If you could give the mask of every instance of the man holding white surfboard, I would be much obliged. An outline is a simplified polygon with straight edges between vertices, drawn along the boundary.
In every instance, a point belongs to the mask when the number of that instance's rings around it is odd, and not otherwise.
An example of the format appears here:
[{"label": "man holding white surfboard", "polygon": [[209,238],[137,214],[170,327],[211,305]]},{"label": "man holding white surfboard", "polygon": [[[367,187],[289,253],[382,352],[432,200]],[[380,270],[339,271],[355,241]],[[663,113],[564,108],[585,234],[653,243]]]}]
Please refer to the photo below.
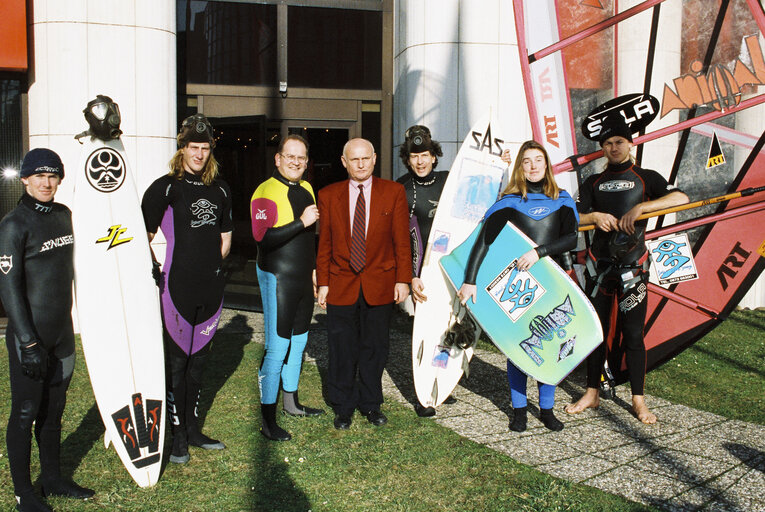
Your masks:
[{"label": "man holding white surfboard", "polygon": [[[608,164],[602,173],[590,176],[581,187],[577,205],[580,215],[580,224],[594,224],[596,228],[589,254],[587,292],[600,318],[607,341],[599,346],[587,359],[587,390],[577,402],[566,407],[566,412],[574,414],[599,406],[599,388],[602,369],[607,356],[607,348],[615,348],[620,336],[630,380],[634,415],[644,424],[654,424],[657,419],[645,403],[644,394],[646,355],[643,334],[647,310],[648,258],[644,239],[646,220],[636,221],[640,215],[689,202],[684,192],[674,189],[657,171],[642,169],[636,165],[630,153],[632,146],[632,131],[619,112],[604,119],[598,139]],[[618,324],[620,332],[614,332]]]},{"label": "man holding white surfboard", "polygon": [[196,114],[185,119],[177,138],[179,149],[170,161],[170,173],[157,179],[144,194],[142,207],[149,239],[161,228],[168,243],[160,284],[165,341],[168,384],[168,409],[173,425],[173,446],[170,462],[185,463],[189,460],[188,445],[210,450],[224,450],[224,444],[201,433],[198,424],[198,403],[204,367],[222,310],[224,280],[222,264],[230,249],[232,231],[231,194],[227,183],[218,177],[218,164],[212,153],[215,143],[212,126],[204,115]]},{"label": "man holding white surfboard", "polygon": [[10,470],[19,511],[46,512],[52,510],[34,494],[30,474],[31,434],[33,423],[39,450],[43,496],[62,496],[83,499],[93,496],[94,492],[62,478],[60,467],[61,420],[74,364],[75,355],[72,319],[73,239],[71,212],[67,207],[53,201],[57,188],[64,176],[64,166],[57,154],[45,147],[29,151],[23,160],[20,175],[26,190],[17,207],[0,221],[0,296],[9,318],[6,336],[8,350],[11,397],[11,411],[6,438]]}]

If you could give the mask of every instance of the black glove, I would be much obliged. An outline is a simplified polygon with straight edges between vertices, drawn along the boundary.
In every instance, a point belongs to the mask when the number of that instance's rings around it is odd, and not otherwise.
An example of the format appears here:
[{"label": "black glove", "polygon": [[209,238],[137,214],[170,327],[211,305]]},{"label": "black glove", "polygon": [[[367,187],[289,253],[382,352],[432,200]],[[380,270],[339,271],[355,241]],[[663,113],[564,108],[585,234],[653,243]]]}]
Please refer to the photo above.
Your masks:
[{"label": "black glove", "polygon": [[34,342],[29,344],[20,346],[22,373],[26,376],[36,380],[43,380],[47,372],[47,354],[39,342]]},{"label": "black glove", "polygon": [[157,287],[162,287],[162,276],[161,267],[160,263],[156,261],[152,261],[152,276],[156,283]]}]

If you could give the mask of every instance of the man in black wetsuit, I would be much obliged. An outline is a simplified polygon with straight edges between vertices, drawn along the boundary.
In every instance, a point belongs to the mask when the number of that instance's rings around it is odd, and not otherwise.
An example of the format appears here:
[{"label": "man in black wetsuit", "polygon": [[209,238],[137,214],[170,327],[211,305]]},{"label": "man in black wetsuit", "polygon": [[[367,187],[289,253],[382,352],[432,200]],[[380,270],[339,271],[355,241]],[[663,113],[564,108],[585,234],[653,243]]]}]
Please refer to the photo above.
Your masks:
[{"label": "man in black wetsuit", "polygon": [[224,450],[224,444],[201,433],[198,423],[198,403],[204,367],[222,310],[224,279],[222,264],[230,249],[232,227],[230,189],[218,176],[218,164],[212,154],[214,144],[213,129],[205,116],[197,114],[186,119],[177,138],[179,149],[170,161],[170,173],[157,179],[144,194],[142,208],[149,239],[161,228],[167,242],[165,260],[159,280],[165,339],[168,386],[168,409],[173,425],[173,446],[170,462],[185,463],[189,460],[188,445],[210,450]]},{"label": "man in black wetsuit", "polygon": [[[424,255],[439,200],[448,176],[448,171],[434,171],[438,163],[438,158],[444,156],[440,143],[432,139],[429,128],[422,125],[413,125],[406,130],[404,143],[400,147],[399,156],[409,172],[396,180],[404,186],[409,207],[409,230],[411,239],[412,267],[411,299],[414,303],[426,301],[425,286],[420,277]],[[422,417],[430,417],[435,415],[435,408],[415,404],[415,412]],[[409,297],[402,305],[411,315],[413,310]],[[450,396],[443,403],[451,404],[457,400]]]},{"label": "man in black wetsuit", "polygon": [[52,510],[34,494],[30,474],[31,432],[33,423],[39,450],[42,492],[44,496],[64,496],[86,500],[95,492],[63,479],[60,470],[61,420],[75,360],[74,337],[71,317],[73,268],[73,236],[70,209],[54,201],[54,196],[64,173],[64,167],[58,155],[49,149],[39,148],[30,151],[23,159],[20,176],[26,190],[18,206],[0,221],[0,296],[9,318],[6,337],[8,351],[11,395],[11,408],[6,437],[9,463],[17,504],[17,510],[39,512]]},{"label": "man in black wetsuit", "polygon": [[265,330],[265,350],[259,373],[262,420],[261,433],[270,440],[287,441],[292,436],[276,424],[275,414],[280,382],[283,387],[283,409],[286,414],[304,417],[324,414],[323,410],[303,406],[298,400],[298,385],[314,302],[315,262],[315,225],[319,215],[311,185],[302,179],[308,160],[308,143],[298,135],[290,135],[283,139],[275,156],[276,173],[257,188],[251,199],[252,235],[258,244],[257,273],[263,303]]},{"label": "man in black wetsuit", "polygon": [[[606,347],[618,344],[620,334],[632,391],[633,412],[642,423],[651,424],[656,423],[656,417],[647,407],[644,398],[646,355],[643,332],[647,310],[648,257],[644,237],[647,220],[635,221],[640,215],[686,203],[688,199],[684,193],[671,187],[662,176],[655,171],[639,168],[631,158],[632,133],[620,114],[605,119],[599,139],[608,164],[604,172],[589,177],[580,190],[577,206],[580,213],[580,224],[592,224],[596,226],[589,255],[587,292],[600,318],[606,339],[587,359],[587,390],[581,399],[565,408],[567,413],[574,414],[599,406],[599,390],[601,374],[607,352]],[[618,324],[620,333],[615,333]]]}]

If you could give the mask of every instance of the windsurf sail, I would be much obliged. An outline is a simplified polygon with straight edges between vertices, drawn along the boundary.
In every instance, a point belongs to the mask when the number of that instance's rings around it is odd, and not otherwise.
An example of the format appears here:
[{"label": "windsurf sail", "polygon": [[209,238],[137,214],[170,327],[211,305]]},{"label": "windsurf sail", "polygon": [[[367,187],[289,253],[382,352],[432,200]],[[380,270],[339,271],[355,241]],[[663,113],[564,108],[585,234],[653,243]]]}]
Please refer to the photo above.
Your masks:
[{"label": "windsurf sail", "polygon": [[[599,112],[617,111],[641,129],[635,141],[638,164],[661,173],[694,201],[765,186],[765,13],[758,0],[513,0],[519,51],[534,139],[543,143],[550,153],[558,182],[576,196],[578,184],[591,174],[603,171],[604,161],[598,144],[585,135],[597,133]],[[708,333],[731,313],[765,269],[765,193],[756,193],[687,210],[649,223],[648,246],[653,261],[645,335],[649,371],[671,358]],[[609,357],[616,382],[626,382],[625,362]]]}]

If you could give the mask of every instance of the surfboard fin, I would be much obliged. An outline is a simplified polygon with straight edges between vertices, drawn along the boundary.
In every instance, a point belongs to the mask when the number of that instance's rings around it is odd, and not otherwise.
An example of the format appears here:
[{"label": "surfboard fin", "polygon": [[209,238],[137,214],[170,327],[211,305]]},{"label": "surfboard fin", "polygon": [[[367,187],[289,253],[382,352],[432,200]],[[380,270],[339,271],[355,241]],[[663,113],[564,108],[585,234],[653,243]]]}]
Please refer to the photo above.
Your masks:
[{"label": "surfboard fin", "polygon": [[419,346],[417,357],[418,365],[419,367],[421,365],[424,348],[424,340],[421,340],[421,342]]},{"label": "surfboard fin", "polygon": [[104,437],[104,448],[107,449],[108,449],[111,442],[111,440],[109,435],[108,430],[105,430]]},{"label": "surfboard fin", "polygon": [[431,395],[431,403],[434,404],[437,402],[438,394],[438,385],[437,380],[438,379],[434,380],[434,383]]},{"label": "surfboard fin", "polygon": [[470,369],[469,364],[469,360],[464,351],[463,350],[462,359],[462,369],[464,373],[465,379],[469,378]]}]

